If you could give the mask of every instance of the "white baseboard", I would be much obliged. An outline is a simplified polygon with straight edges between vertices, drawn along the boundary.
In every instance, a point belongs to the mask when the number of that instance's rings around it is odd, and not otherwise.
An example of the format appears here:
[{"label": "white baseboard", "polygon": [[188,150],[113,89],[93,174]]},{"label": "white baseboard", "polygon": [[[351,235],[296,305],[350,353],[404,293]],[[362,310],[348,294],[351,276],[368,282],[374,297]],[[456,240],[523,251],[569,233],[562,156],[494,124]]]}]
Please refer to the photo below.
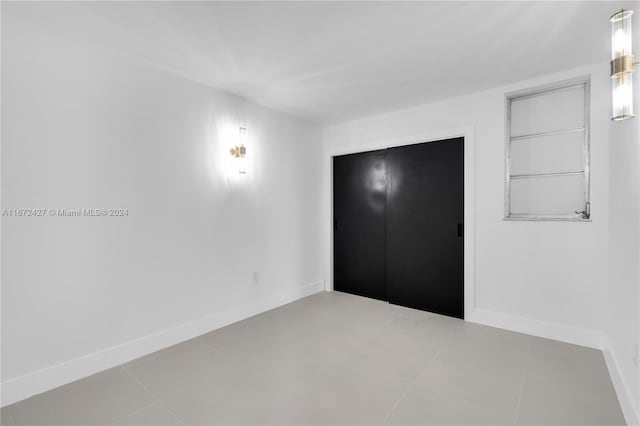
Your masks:
[{"label": "white baseboard", "polygon": [[480,309],[473,309],[471,313],[464,319],[470,322],[481,324],[550,339],[602,350],[608,370],[625,418],[627,425],[635,426],[640,424],[640,414],[637,410],[626,383],[623,378],[615,355],[607,339],[601,332],[587,329],[557,324],[521,317],[507,315]]},{"label": "white baseboard", "polygon": [[163,330],[96,352],[2,382],[2,407],[46,391],[119,365],[137,358],[193,338],[222,327],[324,290],[324,280],[295,288],[259,299],[243,305],[233,307],[220,312]]},{"label": "white baseboard", "polygon": [[545,338],[588,347],[602,350],[603,339],[601,331],[599,331],[564,325],[547,322],[521,317],[507,315],[477,308],[472,310],[471,314],[466,316],[465,320],[476,323]]},{"label": "white baseboard", "polygon": [[621,373],[617,359],[610,345],[609,341],[605,338],[603,344],[603,351],[607,367],[623,412],[627,425],[632,426],[640,425],[640,417],[636,407],[632,398],[632,395]]}]

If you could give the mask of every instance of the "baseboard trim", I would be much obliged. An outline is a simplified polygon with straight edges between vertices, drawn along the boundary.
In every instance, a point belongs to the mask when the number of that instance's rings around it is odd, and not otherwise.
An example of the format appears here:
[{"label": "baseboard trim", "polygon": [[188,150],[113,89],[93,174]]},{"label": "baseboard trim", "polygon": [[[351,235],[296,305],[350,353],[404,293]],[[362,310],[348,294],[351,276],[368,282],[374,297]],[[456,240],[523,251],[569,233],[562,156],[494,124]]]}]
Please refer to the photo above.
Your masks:
[{"label": "baseboard trim", "polygon": [[640,416],[636,408],[631,395],[632,395],[621,373],[617,359],[613,351],[609,341],[605,338],[603,342],[603,351],[606,364],[619,401],[621,406],[626,423],[630,426],[640,425]]},{"label": "baseboard trim", "polygon": [[516,316],[511,316],[477,308],[472,310],[471,314],[466,316],[467,321],[531,335],[583,346],[602,350],[603,340],[602,333],[598,331],[558,324]]},{"label": "baseboard trim", "polygon": [[318,281],[307,285],[291,289],[188,322],[163,330],[96,352],[2,382],[1,387],[2,407],[38,394],[130,361],[137,358],[193,338],[230,324],[278,307],[324,290],[324,281]]},{"label": "baseboard trim", "polygon": [[521,317],[507,315],[476,308],[465,319],[470,322],[481,324],[531,335],[602,350],[608,371],[613,384],[626,421],[627,425],[632,426],[640,425],[640,414],[637,410],[626,383],[623,379],[616,357],[607,339],[601,332],[582,328],[557,324]]}]

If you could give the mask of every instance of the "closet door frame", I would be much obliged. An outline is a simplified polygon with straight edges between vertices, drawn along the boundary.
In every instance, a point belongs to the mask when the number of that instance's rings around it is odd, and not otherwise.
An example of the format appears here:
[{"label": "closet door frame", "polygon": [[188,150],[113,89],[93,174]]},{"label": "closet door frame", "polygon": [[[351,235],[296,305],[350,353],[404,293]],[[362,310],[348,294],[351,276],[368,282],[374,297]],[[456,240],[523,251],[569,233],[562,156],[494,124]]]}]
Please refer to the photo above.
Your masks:
[{"label": "closet door frame", "polygon": [[334,245],[333,226],[333,157],[335,156],[365,152],[402,146],[432,142],[461,137],[464,138],[464,222],[465,226],[464,239],[464,317],[468,320],[474,316],[475,306],[474,288],[475,278],[475,228],[474,217],[475,195],[475,173],[474,126],[464,127],[388,139],[374,139],[361,141],[355,146],[328,148],[323,154],[323,167],[325,187],[325,205],[329,205],[325,212],[325,227],[328,237],[324,239],[323,250],[325,254],[325,276],[329,277],[325,284],[325,291],[333,291],[334,285],[333,264],[334,256],[333,249]]}]

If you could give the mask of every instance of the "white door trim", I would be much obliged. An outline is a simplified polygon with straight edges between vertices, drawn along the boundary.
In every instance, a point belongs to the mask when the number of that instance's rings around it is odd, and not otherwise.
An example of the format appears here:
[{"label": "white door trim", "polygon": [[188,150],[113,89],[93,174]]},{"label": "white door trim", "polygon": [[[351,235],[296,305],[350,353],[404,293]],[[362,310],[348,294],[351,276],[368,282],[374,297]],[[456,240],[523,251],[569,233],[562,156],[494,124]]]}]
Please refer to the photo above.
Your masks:
[{"label": "white door trim", "polygon": [[332,157],[339,155],[350,154],[388,148],[442,140],[460,137],[464,137],[464,218],[465,222],[464,243],[464,310],[465,318],[471,317],[475,307],[475,295],[474,291],[475,275],[475,155],[475,130],[473,126],[468,126],[394,138],[363,141],[355,145],[340,147],[334,147],[326,149],[323,156],[323,167],[324,181],[328,185],[328,189],[325,193],[328,197],[325,216],[327,219],[324,225],[329,237],[324,240],[326,291],[333,291],[333,180]]}]

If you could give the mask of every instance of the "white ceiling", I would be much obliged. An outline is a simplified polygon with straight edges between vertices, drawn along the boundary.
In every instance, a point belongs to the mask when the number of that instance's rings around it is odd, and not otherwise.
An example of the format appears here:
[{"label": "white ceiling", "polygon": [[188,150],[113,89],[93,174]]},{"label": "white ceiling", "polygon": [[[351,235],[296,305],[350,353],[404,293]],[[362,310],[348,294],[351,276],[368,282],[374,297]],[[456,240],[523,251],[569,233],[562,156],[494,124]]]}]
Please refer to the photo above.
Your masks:
[{"label": "white ceiling", "polygon": [[74,32],[188,78],[250,99],[259,103],[322,123],[332,123],[485,89],[576,66],[608,60],[610,46],[608,17],[621,7],[632,8],[639,2],[483,2],[110,2],[30,3],[12,4],[10,11],[51,26]]}]

